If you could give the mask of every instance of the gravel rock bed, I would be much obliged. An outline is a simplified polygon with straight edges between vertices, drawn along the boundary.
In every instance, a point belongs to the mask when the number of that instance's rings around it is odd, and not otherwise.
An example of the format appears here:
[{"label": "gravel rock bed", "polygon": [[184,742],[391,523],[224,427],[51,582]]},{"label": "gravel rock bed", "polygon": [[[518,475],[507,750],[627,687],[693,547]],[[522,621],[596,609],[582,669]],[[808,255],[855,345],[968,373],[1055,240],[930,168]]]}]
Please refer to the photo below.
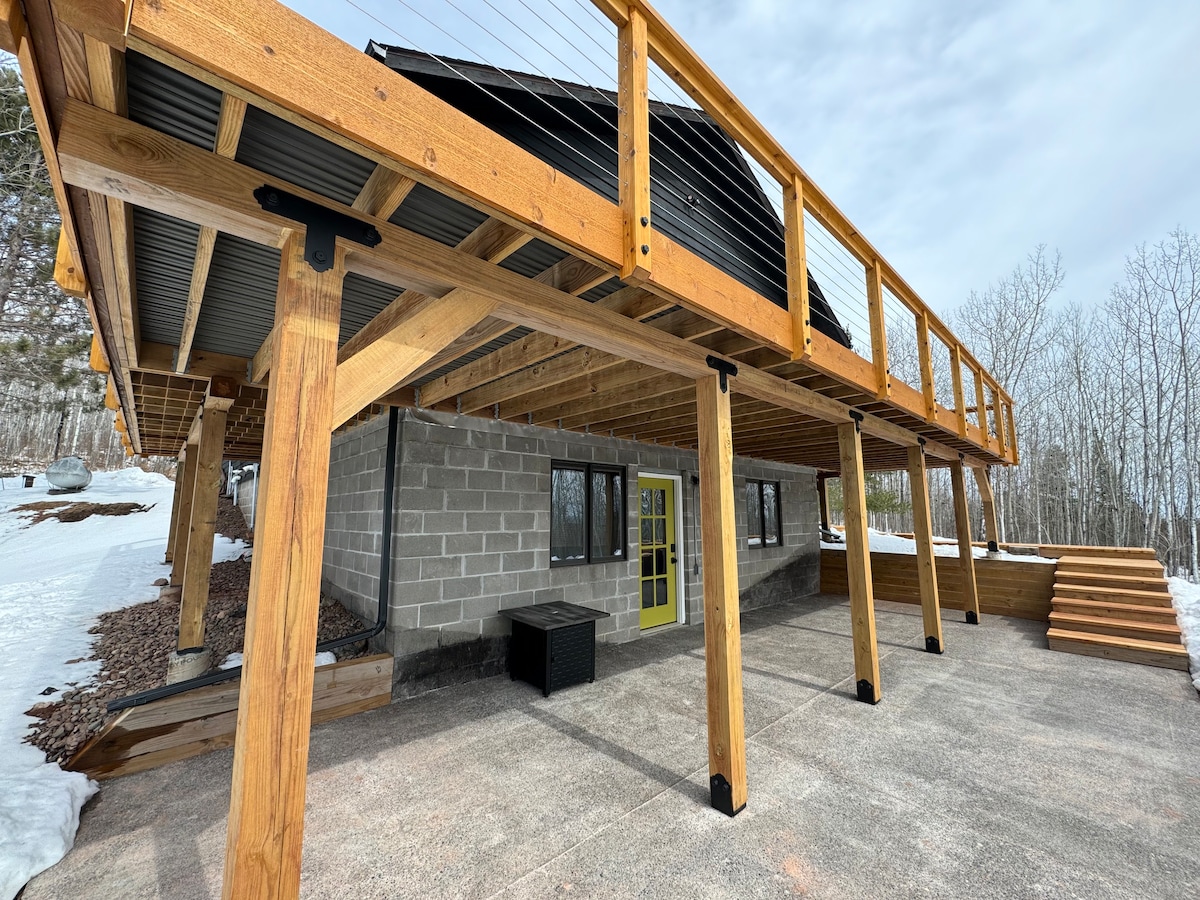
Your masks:
[{"label": "gravel rock bed", "polygon": [[[90,659],[100,662],[100,671],[92,683],[71,687],[57,702],[36,704],[27,713],[39,719],[27,740],[44,751],[49,761],[65,763],[85,742],[120,713],[107,713],[107,702],[165,684],[168,654],[175,648],[180,602],[175,590],[157,600],[135,605],[102,615],[90,632],[96,635]],[[205,616],[205,644],[211,648],[214,668],[231,653],[242,651],[250,574],[249,555],[212,566],[209,599]],[[322,594],[319,615],[318,642],[333,639],[361,629],[364,625],[338,602]],[[241,532],[232,536],[250,539],[239,509],[223,497],[217,527]],[[366,644],[356,643],[333,651],[339,660],[361,656]]]}]

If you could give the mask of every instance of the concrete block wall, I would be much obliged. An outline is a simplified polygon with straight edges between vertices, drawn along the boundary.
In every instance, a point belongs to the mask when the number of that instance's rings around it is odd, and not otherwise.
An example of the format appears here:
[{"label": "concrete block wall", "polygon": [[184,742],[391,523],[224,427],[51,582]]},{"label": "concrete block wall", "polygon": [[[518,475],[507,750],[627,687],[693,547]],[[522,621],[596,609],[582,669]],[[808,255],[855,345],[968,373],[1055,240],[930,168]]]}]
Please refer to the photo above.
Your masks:
[{"label": "concrete block wall", "polygon": [[[509,621],[501,610],[562,599],[610,613],[596,623],[598,640],[621,642],[640,636],[637,559],[637,474],[682,475],[679,574],[684,578],[684,621],[695,625],[703,620],[702,563],[698,556],[697,488],[691,483],[698,464],[695,452],[478,418],[408,410],[401,415],[397,464],[389,622],[382,644],[397,657],[398,693],[411,693],[504,670]],[[738,494],[739,584],[747,607],[815,593],[820,583],[815,480],[812,470],[738,459],[734,461]],[[324,588],[365,619],[373,618],[377,597],[386,417],[334,437],[324,575]],[[549,549],[551,460],[555,459],[616,464],[627,467],[627,561],[551,568]],[[745,543],[744,479],[779,480],[782,491],[783,544],[778,548],[748,549]]]}]

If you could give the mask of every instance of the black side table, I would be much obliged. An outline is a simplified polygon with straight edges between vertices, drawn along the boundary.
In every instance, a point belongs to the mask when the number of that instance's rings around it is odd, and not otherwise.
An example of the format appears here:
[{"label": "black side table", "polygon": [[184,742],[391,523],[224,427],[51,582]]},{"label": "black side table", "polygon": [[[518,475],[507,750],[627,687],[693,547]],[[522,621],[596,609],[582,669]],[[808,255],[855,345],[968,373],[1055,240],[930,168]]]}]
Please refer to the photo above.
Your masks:
[{"label": "black side table", "polygon": [[512,632],[508,656],[510,676],[514,679],[521,679],[541,688],[547,698],[551,691],[587,681],[592,682],[595,677],[595,623],[597,619],[608,617],[609,613],[564,602],[553,602],[501,611],[512,620]]}]

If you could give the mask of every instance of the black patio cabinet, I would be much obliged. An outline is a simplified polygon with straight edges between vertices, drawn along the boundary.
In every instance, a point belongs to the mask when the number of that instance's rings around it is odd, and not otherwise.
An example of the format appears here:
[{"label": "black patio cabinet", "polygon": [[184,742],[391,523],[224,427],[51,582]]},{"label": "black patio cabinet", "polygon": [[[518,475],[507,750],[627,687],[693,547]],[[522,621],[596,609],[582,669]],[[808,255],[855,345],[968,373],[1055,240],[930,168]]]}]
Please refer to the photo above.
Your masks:
[{"label": "black patio cabinet", "polygon": [[554,690],[588,681],[595,681],[595,623],[597,619],[608,617],[609,613],[563,602],[554,602],[503,611],[513,622],[508,658],[510,676],[540,687],[546,697]]}]

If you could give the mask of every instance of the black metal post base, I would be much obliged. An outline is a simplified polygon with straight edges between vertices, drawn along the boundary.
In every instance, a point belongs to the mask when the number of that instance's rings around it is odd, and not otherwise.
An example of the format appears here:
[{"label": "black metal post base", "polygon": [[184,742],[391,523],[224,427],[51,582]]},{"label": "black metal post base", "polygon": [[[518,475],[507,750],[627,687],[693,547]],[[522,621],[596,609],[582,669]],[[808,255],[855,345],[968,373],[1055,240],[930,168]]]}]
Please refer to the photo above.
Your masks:
[{"label": "black metal post base", "polygon": [[978,614],[973,611],[966,611],[966,622],[969,624],[978,625],[979,621]]},{"label": "black metal post base", "polygon": [[857,697],[859,701],[874,705],[878,703],[875,694],[874,687],[869,680],[863,679],[858,681],[856,685]]},{"label": "black metal post base", "polygon": [[987,541],[987,550],[990,552],[999,552],[998,542],[994,541]]},{"label": "black metal post base", "polygon": [[943,654],[943,649],[938,638],[934,636],[927,636],[925,640],[926,644],[925,648],[927,652],[938,654]]},{"label": "black metal post base", "polygon": [[734,817],[746,807],[745,803],[733,809],[732,786],[723,774],[710,775],[710,801],[712,807],[730,817]]}]

